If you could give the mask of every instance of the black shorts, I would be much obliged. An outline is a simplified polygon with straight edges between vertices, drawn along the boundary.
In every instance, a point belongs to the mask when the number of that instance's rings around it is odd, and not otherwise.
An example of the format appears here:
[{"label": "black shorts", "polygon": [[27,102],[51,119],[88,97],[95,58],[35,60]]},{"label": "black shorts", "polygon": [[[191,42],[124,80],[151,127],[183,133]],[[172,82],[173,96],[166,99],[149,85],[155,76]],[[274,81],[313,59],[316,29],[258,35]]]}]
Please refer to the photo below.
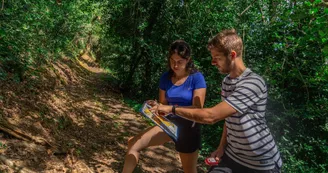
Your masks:
[{"label": "black shorts", "polygon": [[236,162],[229,157],[225,154],[224,154],[221,159],[222,159],[218,166],[213,166],[209,169],[208,173],[223,173],[221,172],[230,173],[280,173],[280,170],[277,164],[276,165],[274,169],[268,170],[255,170],[244,166]]},{"label": "black shorts", "polygon": [[178,152],[185,153],[192,153],[199,149],[201,149],[201,124],[197,123],[193,126],[193,122],[177,116],[169,115],[167,118],[178,126],[179,130],[178,131],[178,138],[176,142],[175,143],[175,147]]}]

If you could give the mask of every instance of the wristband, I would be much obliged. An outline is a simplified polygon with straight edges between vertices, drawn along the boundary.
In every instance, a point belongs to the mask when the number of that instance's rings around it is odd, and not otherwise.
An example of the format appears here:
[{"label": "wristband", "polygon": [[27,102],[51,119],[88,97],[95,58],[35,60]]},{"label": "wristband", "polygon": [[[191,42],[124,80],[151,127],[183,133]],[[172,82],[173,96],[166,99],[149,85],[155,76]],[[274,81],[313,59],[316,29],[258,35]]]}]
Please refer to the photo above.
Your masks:
[{"label": "wristband", "polygon": [[177,106],[175,105],[173,105],[172,108],[172,114],[175,115],[176,115],[176,111],[175,110]]}]

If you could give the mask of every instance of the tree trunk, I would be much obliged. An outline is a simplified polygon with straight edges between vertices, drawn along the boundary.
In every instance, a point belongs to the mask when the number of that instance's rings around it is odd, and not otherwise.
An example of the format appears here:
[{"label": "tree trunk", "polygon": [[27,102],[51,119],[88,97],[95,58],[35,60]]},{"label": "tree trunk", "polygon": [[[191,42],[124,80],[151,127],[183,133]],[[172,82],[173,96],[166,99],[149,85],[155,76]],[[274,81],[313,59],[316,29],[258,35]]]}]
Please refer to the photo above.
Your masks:
[{"label": "tree trunk", "polygon": [[[129,73],[127,78],[125,82],[124,81],[127,90],[129,88],[133,85],[131,85],[133,82],[133,77],[137,68],[139,67],[140,62],[142,58],[146,57],[148,48],[138,43],[137,42],[135,49],[136,50],[140,50],[135,53],[136,57],[135,59],[131,61]],[[158,1],[154,1],[153,7],[152,8],[149,14],[150,14],[150,16],[148,20],[149,25],[145,28],[142,38],[147,41],[151,38],[151,33],[160,13],[165,1],[164,0],[160,0]],[[147,58],[146,61],[149,61],[149,58]],[[151,73],[147,74],[150,75],[150,74]]]}]

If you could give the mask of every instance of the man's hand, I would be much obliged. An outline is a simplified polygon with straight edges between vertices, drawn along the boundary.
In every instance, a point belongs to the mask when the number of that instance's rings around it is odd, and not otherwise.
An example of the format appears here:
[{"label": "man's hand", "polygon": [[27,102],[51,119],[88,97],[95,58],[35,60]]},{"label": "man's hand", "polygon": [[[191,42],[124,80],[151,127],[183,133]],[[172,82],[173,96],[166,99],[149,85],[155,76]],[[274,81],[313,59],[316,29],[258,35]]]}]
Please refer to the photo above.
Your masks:
[{"label": "man's hand", "polygon": [[221,160],[222,155],[223,157],[224,152],[224,148],[218,147],[218,149],[211,153],[211,157],[215,158],[216,160],[220,162]]},{"label": "man's hand", "polygon": [[162,104],[154,106],[151,108],[150,109],[151,111],[156,113],[157,114],[166,114],[171,113],[172,109],[172,106],[168,105],[160,105]]}]

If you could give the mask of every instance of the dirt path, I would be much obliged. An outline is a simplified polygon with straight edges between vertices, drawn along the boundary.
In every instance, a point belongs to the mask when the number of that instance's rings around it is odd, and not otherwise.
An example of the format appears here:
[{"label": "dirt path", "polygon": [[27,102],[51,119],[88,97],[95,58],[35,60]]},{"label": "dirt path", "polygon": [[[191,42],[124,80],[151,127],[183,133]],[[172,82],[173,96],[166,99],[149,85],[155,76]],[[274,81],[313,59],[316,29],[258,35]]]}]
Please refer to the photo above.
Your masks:
[{"label": "dirt path", "polygon": [[[128,138],[136,134],[149,126],[140,115],[124,104],[120,93],[113,89],[106,79],[110,76],[99,68],[90,56],[84,55],[75,61],[64,58],[49,67],[43,67],[35,71],[36,76],[31,76],[29,81],[23,84],[11,83],[0,83],[0,116],[2,120],[34,138],[42,138],[49,142],[50,146],[39,145],[32,141],[24,141],[13,137],[4,132],[0,131],[0,172],[69,172],[73,173],[106,172],[121,172]],[[180,162],[172,144],[164,146],[150,148],[142,152],[141,160],[135,172],[182,172]]]}]

